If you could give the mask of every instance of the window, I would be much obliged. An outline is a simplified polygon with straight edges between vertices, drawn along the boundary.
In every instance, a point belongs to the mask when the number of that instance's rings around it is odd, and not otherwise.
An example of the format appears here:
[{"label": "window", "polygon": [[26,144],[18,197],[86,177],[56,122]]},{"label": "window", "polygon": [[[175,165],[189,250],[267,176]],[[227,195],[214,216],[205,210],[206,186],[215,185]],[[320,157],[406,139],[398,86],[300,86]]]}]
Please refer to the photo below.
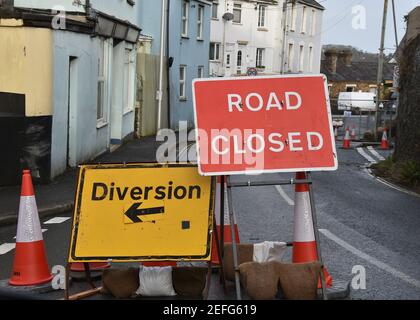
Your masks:
[{"label": "window", "polygon": [[307,17],[307,9],[305,5],[303,8],[302,14],[302,18],[301,33],[306,33]]},{"label": "window", "polygon": [[309,72],[312,72],[313,70],[313,48],[311,45],[309,48]]},{"label": "window", "polygon": [[299,56],[299,72],[303,72],[304,70],[304,46],[302,45],[300,45]]},{"label": "window", "polygon": [[210,43],[210,60],[212,61],[216,61],[220,60],[220,43]]},{"label": "window", "polygon": [[290,31],[294,31],[295,30],[296,22],[296,17],[297,13],[296,8],[296,3],[294,2],[292,3],[291,14],[291,20]]},{"label": "window", "polygon": [[240,49],[237,54],[237,73],[238,75],[242,73],[242,52]]},{"label": "window", "polygon": [[233,17],[233,22],[236,23],[241,23],[241,15],[242,11],[241,4],[234,4],[233,11],[234,19]]},{"label": "window", "polygon": [[260,5],[258,9],[258,27],[265,27],[266,25],[266,9],[267,7],[263,5]]},{"label": "window", "polygon": [[204,12],[204,8],[201,4],[198,8],[197,25],[197,39],[202,39],[203,33],[203,26]]},{"label": "window", "polygon": [[356,88],[356,84],[347,84],[346,87],[346,92],[354,92]]},{"label": "window", "polygon": [[256,67],[259,68],[263,68],[264,66],[264,57],[265,49],[261,48],[257,48],[256,55]]},{"label": "window", "polygon": [[181,100],[185,100],[186,98],[186,90],[185,86],[186,80],[186,67],[185,65],[181,65],[180,67],[180,71],[179,90],[179,97]]},{"label": "window", "polygon": [[314,36],[316,31],[316,11],[314,10],[312,10],[312,20],[311,35]]},{"label": "window", "polygon": [[375,85],[369,85],[369,92],[372,93],[376,94],[377,92],[376,93],[377,89],[376,91],[377,86]]},{"label": "window", "polygon": [[187,37],[188,35],[188,24],[189,6],[189,2],[185,1],[183,1],[182,8],[182,34],[181,34],[183,37]]},{"label": "window", "polygon": [[226,66],[230,67],[231,61],[231,54],[227,54],[226,57]]},{"label": "window", "polygon": [[218,9],[219,5],[218,2],[214,1],[212,5],[212,19],[218,19]]},{"label": "window", "polygon": [[134,48],[126,48],[124,54],[124,77],[123,82],[124,80],[123,87],[123,114],[130,112],[134,109],[135,101],[135,56],[136,56]]},{"label": "window", "polygon": [[200,78],[204,78],[204,66],[198,66],[198,72],[197,77]]},{"label": "window", "polygon": [[292,43],[289,43],[288,54],[288,67],[289,71],[292,71],[293,61],[293,55],[294,47]]},{"label": "window", "polygon": [[100,41],[99,53],[98,58],[98,80],[97,103],[97,117],[98,123],[106,122],[105,115],[105,98],[106,72],[106,61],[105,56],[106,58],[105,50],[106,46],[104,41]]}]

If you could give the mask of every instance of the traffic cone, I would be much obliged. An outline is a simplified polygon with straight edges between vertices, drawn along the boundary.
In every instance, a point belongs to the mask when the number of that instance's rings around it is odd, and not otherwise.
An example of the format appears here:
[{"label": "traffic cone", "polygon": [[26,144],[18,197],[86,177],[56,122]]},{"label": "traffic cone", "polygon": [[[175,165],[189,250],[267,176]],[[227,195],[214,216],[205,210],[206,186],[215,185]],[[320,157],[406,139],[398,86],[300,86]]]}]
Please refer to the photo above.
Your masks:
[{"label": "traffic cone", "polygon": [[9,284],[13,286],[31,286],[44,284],[52,280],[52,276],[49,269],[42,233],[34,192],[31,175],[29,170],[24,170],[23,172],[21,193],[15,251],[13,271]]},{"label": "traffic cone", "polygon": [[[220,219],[221,205],[221,191],[222,181],[221,177],[217,177],[216,191],[215,198],[215,210],[216,226],[218,237],[219,243],[221,238],[221,232],[222,232],[220,223],[221,223]],[[224,208],[224,218],[223,241],[225,243],[232,243],[231,234],[231,230],[229,218],[228,213],[228,208],[226,192],[227,188],[226,183],[224,188],[225,192],[224,203],[225,201]],[[213,233],[212,250],[212,256],[211,261],[213,265],[220,265],[220,261],[219,261],[217,249],[216,238]],[[236,243],[240,243],[239,236],[238,228],[236,222],[236,218],[234,218],[235,222],[234,221],[235,239]],[[222,250],[224,248],[219,248]]]},{"label": "traffic cone", "polygon": [[[89,263],[89,267],[90,271],[100,271],[109,268],[111,265],[107,262],[100,262],[96,263]],[[74,272],[85,272],[85,270],[84,263],[71,263],[70,270]]]},{"label": "traffic cone", "polygon": [[384,150],[388,150],[389,148],[389,143],[387,133],[387,128],[385,128],[383,132],[383,134],[381,144],[381,149]]},{"label": "traffic cone", "polygon": [[353,125],[351,132],[351,137],[350,135],[351,140],[356,140],[356,131],[354,126]]},{"label": "traffic cone", "polygon": [[[292,259],[293,263],[306,263],[318,261],[316,244],[313,225],[311,206],[309,191],[309,184],[296,184],[295,189],[294,225],[294,238]],[[327,287],[331,287],[333,279],[329,274],[326,268],[324,266],[324,277]],[[306,173],[302,172],[298,172],[296,175],[296,180],[307,180]],[[321,287],[321,283],[319,282],[319,287]]]},{"label": "traffic cone", "polygon": [[344,136],[343,144],[342,148],[345,149],[350,149],[350,135],[348,127],[346,130],[345,137]]}]

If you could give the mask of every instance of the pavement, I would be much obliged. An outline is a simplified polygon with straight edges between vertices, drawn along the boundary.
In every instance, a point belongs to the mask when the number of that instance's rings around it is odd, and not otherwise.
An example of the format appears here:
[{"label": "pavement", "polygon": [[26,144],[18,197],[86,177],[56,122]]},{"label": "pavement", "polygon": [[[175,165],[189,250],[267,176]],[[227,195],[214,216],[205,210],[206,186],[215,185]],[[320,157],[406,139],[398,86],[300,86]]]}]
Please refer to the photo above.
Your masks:
[{"label": "pavement", "polygon": [[[390,155],[390,151],[384,151],[353,144],[350,150],[338,149],[339,169],[335,172],[317,172],[312,175],[323,259],[326,266],[335,281],[351,281],[352,285],[350,299],[372,299],[376,300],[405,299],[420,300],[420,235],[420,197],[382,182],[371,175],[367,169],[370,164]],[[293,235],[294,189],[285,185],[281,187],[270,186],[254,188],[238,188],[233,190],[233,197],[241,243],[253,243],[265,241],[292,241]],[[41,218],[48,258],[50,266],[65,265],[66,261],[70,234],[72,211],[68,211],[53,216]],[[0,279],[9,279],[12,268],[14,252],[13,245],[17,226],[0,226]],[[128,144],[115,153],[103,157],[109,157],[109,162],[118,162],[118,152],[126,159],[138,161],[139,154],[155,154],[143,149],[138,143]],[[226,295],[222,290],[217,275],[213,275],[209,299],[234,299],[235,295],[232,283]],[[257,176],[234,176],[233,181],[285,179],[291,178],[292,174],[268,174]],[[354,277],[360,270],[364,271],[366,282],[366,288],[354,286]],[[88,289],[86,284],[73,283],[71,287],[72,292]],[[56,291],[44,296],[50,299],[59,299],[63,297],[63,291]],[[285,258],[288,262],[291,258],[291,249]],[[110,299],[104,296],[97,296],[91,299]]]},{"label": "pavement", "polygon": [[[50,184],[34,185],[38,209],[40,217],[45,217],[73,210],[74,198],[77,180],[77,169],[70,169],[58,177]],[[91,163],[151,162],[156,161],[156,151],[160,144],[154,136],[140,139],[131,140],[112,153],[108,152],[95,159]],[[17,224],[17,219],[19,206],[20,192],[20,186],[13,186],[9,187],[0,187],[0,225]]]}]

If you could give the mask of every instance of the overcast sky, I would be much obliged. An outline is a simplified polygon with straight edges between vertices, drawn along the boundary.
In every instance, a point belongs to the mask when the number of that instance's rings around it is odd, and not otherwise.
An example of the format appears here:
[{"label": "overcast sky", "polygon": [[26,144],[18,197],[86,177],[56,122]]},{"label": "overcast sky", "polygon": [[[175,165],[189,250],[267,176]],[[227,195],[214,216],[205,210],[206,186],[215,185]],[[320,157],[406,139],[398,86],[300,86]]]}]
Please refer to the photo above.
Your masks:
[{"label": "overcast sky", "polygon": [[[369,52],[378,52],[380,44],[380,38],[384,0],[319,0],[317,1],[325,7],[322,35],[322,44],[337,44],[350,45]],[[403,17],[414,8],[420,5],[420,0],[395,0],[398,31],[398,38],[399,42],[404,37],[406,24]],[[389,0],[385,47],[387,53],[393,52],[395,48],[395,41],[391,0]],[[357,13],[362,13],[366,11],[366,20]],[[363,29],[363,19],[367,22]],[[362,8],[356,6],[364,6]],[[354,27],[355,23],[356,29]]]}]

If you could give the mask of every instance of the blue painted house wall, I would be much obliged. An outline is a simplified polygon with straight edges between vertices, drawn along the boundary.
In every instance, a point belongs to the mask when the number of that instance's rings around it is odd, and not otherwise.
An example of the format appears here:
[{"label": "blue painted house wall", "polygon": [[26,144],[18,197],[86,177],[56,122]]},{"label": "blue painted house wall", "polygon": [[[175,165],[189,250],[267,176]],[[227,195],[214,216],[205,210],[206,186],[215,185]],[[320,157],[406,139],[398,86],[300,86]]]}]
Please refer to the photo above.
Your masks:
[{"label": "blue painted house wall", "polygon": [[[160,55],[160,43],[161,21],[161,0],[140,0],[137,5],[138,7],[138,24],[141,25],[143,35],[151,36],[153,38],[151,48],[151,54],[156,55]],[[176,0],[174,1],[180,1]]]},{"label": "blue painted house wall", "polygon": [[[180,121],[188,121],[189,128],[194,127],[194,118],[192,94],[192,80],[198,77],[198,66],[204,67],[204,77],[208,77],[209,71],[210,22],[211,16],[211,3],[207,1],[192,0],[186,2],[189,2],[188,37],[182,37],[182,0],[170,0],[169,43],[169,56],[173,58],[173,63],[170,69],[170,120],[171,128],[178,129]],[[180,65],[186,65],[186,99],[181,101],[179,92],[180,82]],[[197,24],[198,18],[198,8],[200,5],[204,8],[203,31],[202,40],[197,39],[198,28]]]}]

